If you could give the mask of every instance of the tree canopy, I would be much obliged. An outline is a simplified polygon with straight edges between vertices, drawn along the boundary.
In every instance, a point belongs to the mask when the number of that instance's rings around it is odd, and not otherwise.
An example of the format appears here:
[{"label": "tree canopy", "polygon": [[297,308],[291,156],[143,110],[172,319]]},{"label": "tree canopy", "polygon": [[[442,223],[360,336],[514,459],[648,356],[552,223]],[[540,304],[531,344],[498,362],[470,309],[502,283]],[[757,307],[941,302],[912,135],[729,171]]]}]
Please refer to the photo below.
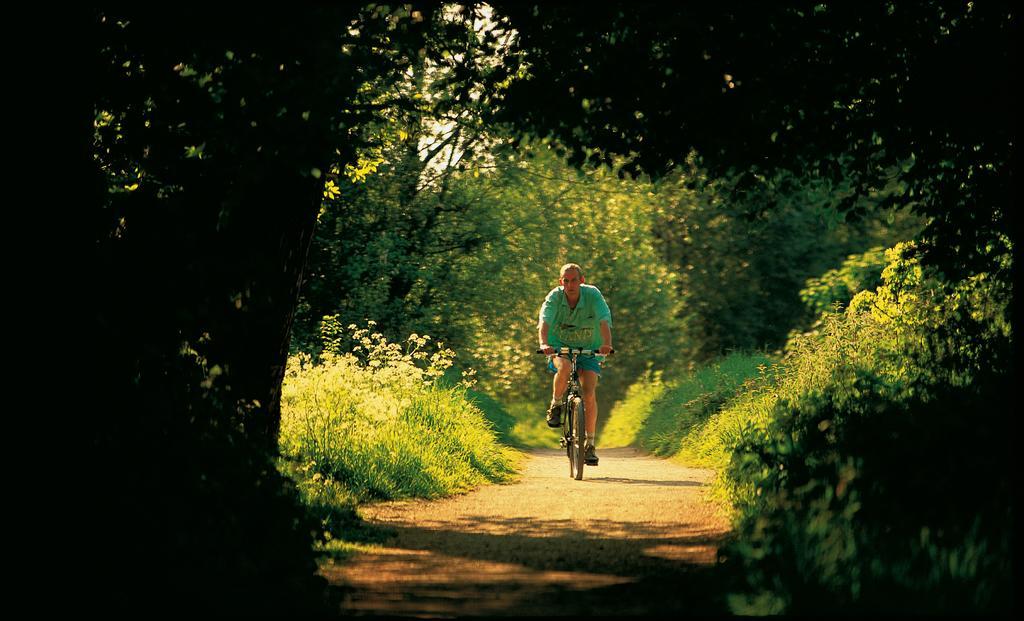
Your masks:
[{"label": "tree canopy", "polygon": [[495,117],[541,133],[553,132],[570,147],[574,160],[607,159],[610,154],[635,154],[632,166],[657,176],[680,164],[693,149],[712,177],[734,169],[747,181],[737,189],[754,186],[766,171],[781,168],[855,180],[858,191],[847,198],[847,209],[855,209],[857,197],[898,182],[898,191],[887,196],[888,205],[909,207],[931,219],[932,258],[947,267],[984,262],[985,246],[1009,227],[1010,168],[1014,152],[1010,89],[1015,11],[1006,2],[828,3],[810,1],[794,3],[690,3],[671,7],[662,3],[604,3],[581,10],[570,4],[495,3],[518,33],[516,50],[528,67],[529,78],[512,84]]}]

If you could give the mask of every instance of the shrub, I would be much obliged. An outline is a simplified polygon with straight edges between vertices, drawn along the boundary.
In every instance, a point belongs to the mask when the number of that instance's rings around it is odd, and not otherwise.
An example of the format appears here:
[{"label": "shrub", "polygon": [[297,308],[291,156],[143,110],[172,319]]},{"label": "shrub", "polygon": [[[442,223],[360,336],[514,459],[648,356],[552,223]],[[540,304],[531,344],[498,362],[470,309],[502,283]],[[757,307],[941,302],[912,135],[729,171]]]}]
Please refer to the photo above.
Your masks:
[{"label": "shrub", "polygon": [[516,465],[516,452],[497,443],[496,433],[479,408],[467,396],[468,381],[446,386],[440,381],[455,355],[439,344],[433,353],[427,354],[428,336],[411,335],[405,348],[387,341],[381,334],[349,325],[353,352],[340,352],[335,327],[327,320],[324,331],[326,346],[316,362],[306,353],[290,357],[282,397],[281,453],[286,467],[298,474],[300,493],[325,522],[343,526],[351,522],[353,507],[363,500],[411,497],[436,497],[466,490],[483,482],[508,480]]},{"label": "shrub", "polygon": [[1008,610],[1011,594],[1008,404],[1006,398],[1012,377],[1008,244],[1003,248],[1002,272],[981,274],[953,283],[920,263],[914,244],[902,244],[888,251],[880,288],[855,295],[846,313],[826,315],[821,330],[791,339],[766,424],[748,423],[736,440],[727,477],[740,518],[737,542],[723,551],[746,575],[749,591],[732,599],[736,612],[906,611],[931,612]]},{"label": "shrub", "polygon": [[873,290],[881,284],[881,274],[886,264],[886,257],[884,247],[876,246],[863,253],[849,255],[839,268],[826,271],[821,277],[808,279],[805,286],[800,292],[800,298],[811,312],[816,316],[833,309],[836,304],[846,306],[857,292],[868,290]]}]

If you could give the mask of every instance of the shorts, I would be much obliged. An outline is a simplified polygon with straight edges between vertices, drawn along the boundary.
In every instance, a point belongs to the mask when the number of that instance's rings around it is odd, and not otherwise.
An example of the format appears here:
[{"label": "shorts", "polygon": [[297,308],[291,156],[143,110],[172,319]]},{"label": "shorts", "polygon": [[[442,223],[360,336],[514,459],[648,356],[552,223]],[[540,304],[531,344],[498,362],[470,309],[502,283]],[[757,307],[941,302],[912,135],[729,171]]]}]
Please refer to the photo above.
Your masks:
[{"label": "shorts", "polygon": [[[581,370],[594,371],[599,377],[601,374],[601,363],[604,357],[603,356],[581,355],[577,357],[577,368]],[[553,356],[549,356],[547,370],[553,374],[558,373],[553,361]],[[560,355],[559,357],[568,359],[568,356]]]}]

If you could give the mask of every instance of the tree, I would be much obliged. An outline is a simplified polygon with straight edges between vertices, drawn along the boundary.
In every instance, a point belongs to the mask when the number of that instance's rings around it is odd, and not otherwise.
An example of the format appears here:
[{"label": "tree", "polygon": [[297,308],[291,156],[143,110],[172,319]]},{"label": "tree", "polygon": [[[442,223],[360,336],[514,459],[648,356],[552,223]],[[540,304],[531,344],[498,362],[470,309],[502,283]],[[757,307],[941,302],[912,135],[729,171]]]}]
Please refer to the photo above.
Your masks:
[{"label": "tree", "polygon": [[[661,197],[653,224],[659,250],[678,276],[683,337],[688,360],[705,361],[731,350],[781,349],[792,330],[804,331],[817,316],[807,312],[799,294],[808,279],[838,265],[841,260],[874,245],[890,246],[918,235],[922,226],[921,219],[905,212],[885,212],[876,207],[884,196],[862,197],[864,215],[848,222],[837,206],[851,190],[845,183],[835,183],[823,178],[805,178],[781,171],[744,193],[734,191],[735,177],[725,177],[712,181],[701,179],[702,171],[689,166],[683,171],[666,175],[658,184]],[[688,189],[689,184],[701,189]]]},{"label": "tree", "polygon": [[[306,520],[291,485],[275,469],[280,392],[296,298],[330,163],[355,161],[357,143],[349,134],[382,108],[362,95],[365,83],[404,69],[418,53],[427,20],[422,11],[345,7],[267,14],[206,7],[203,11],[96,11],[90,24],[92,98],[88,102],[95,192],[86,196],[84,224],[92,242],[82,270],[91,287],[86,324],[92,352],[102,352],[86,401],[103,405],[84,440],[91,458],[77,476],[89,484],[86,557],[98,561],[86,588],[94,602],[113,607],[147,604],[161,594],[171,607],[248,611],[315,609],[323,593],[310,548],[317,528]],[[134,565],[147,558],[160,559],[141,573]]]},{"label": "tree", "polygon": [[447,340],[456,335],[424,317],[436,296],[447,296],[449,263],[480,245],[484,232],[475,228],[479,219],[469,214],[471,206],[450,190],[455,176],[485,159],[494,139],[483,126],[484,82],[502,78],[506,66],[501,60],[508,34],[489,21],[479,7],[447,7],[435,13],[422,48],[405,73],[379,80],[372,87],[374,101],[403,101],[406,105],[387,108],[379,121],[363,125],[358,136],[363,147],[359,166],[335,165],[330,172],[328,190],[321,212],[300,302],[295,346],[308,350],[317,350],[319,321],[326,315],[338,315],[344,325],[372,318],[388,337],[401,340],[411,332],[427,330]]},{"label": "tree", "polygon": [[[388,111],[414,108],[405,93],[382,99],[372,85],[410,69],[422,49],[453,69],[449,102],[464,106],[474,95],[476,59],[422,44],[436,24],[434,6],[347,6],[265,15],[206,7],[201,11],[96,11],[88,27],[86,61],[91,98],[76,117],[91,147],[81,213],[74,216],[91,243],[75,272],[91,285],[82,320],[89,352],[102,352],[89,365],[87,402],[104,405],[83,439],[93,457],[74,477],[91,486],[87,554],[104,562],[91,575],[94,594],[110,605],[146,602],[162,591],[174,603],[260,611],[289,608],[317,591],[308,544],[312,535],[274,466],[281,380],[304,265],[330,165],[356,165],[367,122],[384,122]],[[579,161],[637,152],[630,169],[660,174],[696,149],[712,176],[735,168],[753,183],[761,171],[779,165],[832,173],[848,169],[862,188],[879,187],[898,176],[906,202],[931,219],[932,256],[955,272],[979,269],[1006,223],[1013,142],[1007,95],[1013,13],[998,2],[975,5],[916,4],[690,5],[667,14],[663,5],[537,8],[498,4],[521,38],[512,52],[530,64],[531,80],[508,82],[523,69],[511,61],[489,70],[479,101],[519,128],[558,133]],[[167,559],[160,574],[140,575],[131,564],[144,554]]]},{"label": "tree", "polygon": [[[801,381],[821,375],[838,381],[809,387],[796,399],[780,400],[766,424],[750,422],[734,452],[734,472],[726,475],[762,506],[746,513],[730,555],[767,570],[747,573],[752,600],[763,605],[774,595],[793,613],[839,605],[844,610],[1005,610],[1013,604],[1009,581],[1012,506],[988,498],[1007,498],[1013,461],[1006,438],[1015,370],[1010,319],[1015,317],[1010,254],[1014,246],[1012,189],[1015,131],[1006,76],[1012,75],[1016,13],[1008,2],[747,3],[690,3],[670,10],[663,4],[605,4],[582,11],[566,4],[496,4],[519,34],[517,50],[529,68],[529,79],[513,84],[495,117],[564,140],[578,163],[635,152],[634,168],[661,177],[694,153],[709,182],[732,181],[736,204],[748,196],[762,196],[780,170],[802,181],[823,180],[852,187],[840,207],[858,216],[858,200],[877,192],[882,206],[907,207],[927,220],[918,244],[909,245],[901,267],[888,266],[890,279],[905,282],[878,294],[914,310],[902,317],[862,296],[861,302],[887,316],[877,337],[868,336],[851,321],[843,342],[881,351],[885,339],[903,348],[876,356],[896,369],[897,380],[845,358],[827,362],[816,358],[806,375],[787,367],[786,375]],[[943,505],[944,493],[962,478],[984,481],[983,501]],[[799,341],[826,357],[841,350],[810,337]],[[786,205],[769,201],[759,210],[784,220]],[[839,549],[865,568],[833,565]],[[943,533],[942,552],[927,540],[934,524]],[[918,332],[911,338],[886,322],[905,321]],[[845,484],[861,474],[866,488],[860,495]],[[932,457],[952,455],[949,469],[934,468]],[[804,441],[824,447],[818,455],[793,446]],[[892,396],[909,375],[905,404]],[[828,463],[829,477],[800,473]],[[974,550],[986,550],[978,563],[961,563]],[[847,488],[846,508],[835,507]],[[915,370],[934,384],[914,379]],[[922,289],[904,286],[917,278]],[[821,547],[808,541],[821,535]]]},{"label": "tree", "polygon": [[666,369],[676,364],[681,344],[675,313],[679,310],[674,276],[655,247],[652,222],[658,200],[648,180],[619,179],[616,170],[601,166],[576,169],[558,155],[556,146],[539,140],[521,143],[517,149],[494,149],[492,161],[453,179],[452,193],[460,202],[473,206],[467,211],[481,237],[480,247],[457,263],[448,265],[447,294],[435,300],[434,312],[446,323],[454,325],[466,339],[459,351],[467,354],[465,362],[478,370],[483,388],[507,401],[544,397],[547,381],[541,358],[535,355],[538,313],[545,294],[557,285],[558,269],[567,262],[580,262],[587,282],[599,287],[611,307],[616,347],[624,354],[608,360],[609,372],[604,376],[601,400],[608,404],[624,394],[626,388],[648,369]]},{"label": "tree", "polygon": [[756,184],[758,176],[776,168],[820,173],[835,181],[847,175],[856,188],[844,206],[853,210],[855,198],[899,179],[901,192],[892,194],[885,204],[908,206],[928,219],[929,256],[951,275],[992,268],[986,247],[1010,227],[1010,168],[1015,148],[1007,76],[1012,74],[1011,56],[1015,14],[1008,3],[756,3],[691,3],[672,7],[659,3],[607,3],[582,10],[568,4],[497,3],[496,8],[518,33],[516,49],[529,68],[529,79],[513,83],[495,117],[542,134],[553,132],[570,147],[575,161],[636,152],[632,167],[657,176],[681,164],[693,149],[713,180],[731,170],[744,176],[739,191]]}]

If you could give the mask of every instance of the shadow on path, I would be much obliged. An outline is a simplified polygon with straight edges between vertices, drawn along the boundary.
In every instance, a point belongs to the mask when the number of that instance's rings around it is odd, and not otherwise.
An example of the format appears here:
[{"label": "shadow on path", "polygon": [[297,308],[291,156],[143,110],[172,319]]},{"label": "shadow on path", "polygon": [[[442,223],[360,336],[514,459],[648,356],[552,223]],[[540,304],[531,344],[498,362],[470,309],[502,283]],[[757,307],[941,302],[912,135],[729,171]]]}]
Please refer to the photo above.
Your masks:
[{"label": "shadow on path", "polygon": [[650,480],[594,476],[584,481],[597,482],[622,483],[626,484],[637,485],[663,486],[674,487],[700,487],[705,484],[694,481],[672,481]]},{"label": "shadow on path", "polygon": [[584,481],[571,481],[561,473],[565,454],[558,451],[536,451],[522,481],[510,486],[491,486],[469,495],[437,501],[401,501],[374,508],[367,524],[388,534],[379,547],[339,563],[327,563],[320,569],[332,584],[343,614],[423,617],[612,615],[729,614],[723,595],[729,588],[716,560],[717,550],[728,535],[728,526],[710,516],[698,499],[708,473],[685,468],[626,449],[607,451],[599,469],[591,469]]},{"label": "shadow on path", "polygon": [[481,616],[650,615],[729,614],[722,595],[730,589],[715,556],[728,534],[728,525],[715,518],[700,498],[712,472],[680,466],[629,448],[603,451],[600,468],[588,468],[583,482],[569,480],[563,450],[532,450],[521,481],[509,486],[489,486],[467,495],[432,501],[397,501],[368,507],[368,527],[386,535],[375,537],[381,547],[353,555],[347,561],[322,565],[345,615],[434,617]]},{"label": "shadow on path", "polygon": [[[722,597],[724,578],[714,564],[716,550],[725,538],[720,534],[695,530],[681,537],[652,526],[638,533],[636,524],[599,520],[587,531],[576,530],[559,523],[508,523],[501,519],[467,516],[467,520],[495,528],[499,532],[487,533],[401,526],[391,528],[393,535],[383,553],[361,556],[353,561],[358,570],[325,571],[341,599],[345,614],[371,613],[404,616],[553,615],[729,614]],[[633,538],[623,539],[603,533],[618,533],[633,529]],[[512,528],[538,533],[529,535],[500,532]],[[337,585],[339,577],[350,584]]]}]

